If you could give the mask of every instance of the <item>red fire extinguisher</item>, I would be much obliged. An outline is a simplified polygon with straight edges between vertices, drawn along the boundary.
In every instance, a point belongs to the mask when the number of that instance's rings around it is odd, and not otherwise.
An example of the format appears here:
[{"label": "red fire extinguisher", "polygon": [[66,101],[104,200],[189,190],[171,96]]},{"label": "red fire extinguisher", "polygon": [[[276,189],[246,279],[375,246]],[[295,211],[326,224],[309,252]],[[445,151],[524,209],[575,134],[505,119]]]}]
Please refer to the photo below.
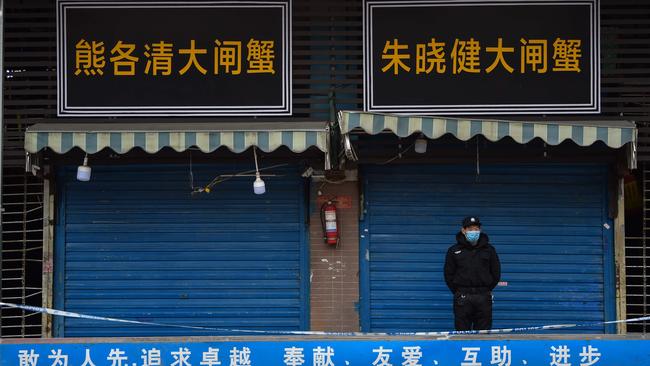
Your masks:
[{"label": "red fire extinguisher", "polygon": [[338,246],[340,238],[339,237],[339,232],[337,216],[337,211],[335,201],[329,200],[323,204],[321,208],[321,220],[323,228],[324,234],[324,239],[326,244]]}]

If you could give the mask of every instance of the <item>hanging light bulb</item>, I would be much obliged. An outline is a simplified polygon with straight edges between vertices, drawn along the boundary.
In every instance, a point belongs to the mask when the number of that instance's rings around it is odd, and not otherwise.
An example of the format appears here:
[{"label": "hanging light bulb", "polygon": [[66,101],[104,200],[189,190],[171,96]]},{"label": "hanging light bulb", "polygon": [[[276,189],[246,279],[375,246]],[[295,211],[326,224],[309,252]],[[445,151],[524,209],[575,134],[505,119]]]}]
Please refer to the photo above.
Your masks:
[{"label": "hanging light bulb", "polygon": [[76,175],[78,181],[83,181],[85,182],[90,180],[91,174],[91,168],[87,165],[88,161],[87,155],[86,154],[83,161],[83,165],[78,166],[77,175],[77,177]]},{"label": "hanging light bulb", "polygon": [[428,141],[421,133],[420,136],[416,139],[415,144],[415,152],[421,154],[422,154],[426,153]]},{"label": "hanging light bulb", "polygon": [[256,148],[254,145],[253,149],[254,153],[254,157],[256,169],[256,178],[253,184],[253,189],[255,194],[258,195],[264,194],[266,191],[265,186],[265,182],[261,179],[259,171],[257,157],[256,152]]},{"label": "hanging light bulb", "polygon": [[265,183],[260,177],[260,175],[258,171],[256,174],[256,178],[253,184],[254,193],[258,195],[264,194],[266,192],[265,187]]}]

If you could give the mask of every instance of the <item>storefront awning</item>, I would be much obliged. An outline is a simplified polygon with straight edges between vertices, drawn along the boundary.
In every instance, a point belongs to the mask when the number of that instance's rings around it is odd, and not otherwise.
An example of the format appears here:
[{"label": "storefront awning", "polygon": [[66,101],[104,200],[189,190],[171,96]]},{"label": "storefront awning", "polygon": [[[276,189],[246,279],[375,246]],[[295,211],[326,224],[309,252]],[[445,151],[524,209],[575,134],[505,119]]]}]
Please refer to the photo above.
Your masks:
[{"label": "storefront awning", "polygon": [[58,153],[65,153],[75,146],[90,154],[109,148],[118,153],[125,153],[137,147],[149,153],[155,153],[165,147],[170,147],[179,152],[195,146],[204,152],[212,152],[220,147],[225,146],[235,153],[241,153],[253,145],[266,152],[274,151],[282,145],[299,154],[314,145],[323,152],[328,152],[328,128],[326,122],[264,122],[248,123],[244,122],[214,123],[205,123],[84,123],[41,123],[29,127],[25,136],[25,150],[30,153],[36,153],[47,147]]},{"label": "storefront awning", "polygon": [[540,138],[550,145],[557,145],[566,140],[571,140],[581,146],[589,146],[597,141],[601,141],[611,148],[619,148],[628,143],[632,143],[633,151],[636,144],[637,129],[633,121],[612,121],[596,120],[574,121],[519,121],[430,117],[419,117],[372,113],[347,111],[341,111],[339,115],[339,121],[343,135],[359,128],[369,134],[377,134],[387,130],[401,137],[406,137],[416,133],[422,133],[430,139],[435,139],[449,133],[461,140],[466,141],[477,135],[481,135],[491,141],[497,141],[505,137],[510,137],[519,143],[524,144],[536,138]]}]

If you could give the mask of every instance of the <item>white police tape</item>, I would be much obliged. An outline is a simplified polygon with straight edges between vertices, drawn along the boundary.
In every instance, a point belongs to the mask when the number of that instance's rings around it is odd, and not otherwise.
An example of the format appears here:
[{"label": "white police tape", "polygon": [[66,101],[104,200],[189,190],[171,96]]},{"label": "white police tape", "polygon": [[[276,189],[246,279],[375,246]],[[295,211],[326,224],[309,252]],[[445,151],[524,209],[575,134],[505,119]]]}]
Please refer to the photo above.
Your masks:
[{"label": "white police tape", "polygon": [[139,321],[107,317],[96,316],[48,308],[9,303],[0,302],[0,306],[22,309],[22,310],[58,316],[103,321],[155,326],[214,331],[221,332],[238,333],[280,335],[311,335],[334,336],[363,336],[380,335],[403,336],[437,336],[448,337],[456,335],[485,334],[495,334],[510,333],[543,330],[549,330],[570,328],[646,321],[650,321],[650,316],[641,317],[630,319],[586,323],[564,324],[511,328],[471,331],[418,332],[343,332],[303,331],[258,330],[205,327],[197,326],[181,325]]}]

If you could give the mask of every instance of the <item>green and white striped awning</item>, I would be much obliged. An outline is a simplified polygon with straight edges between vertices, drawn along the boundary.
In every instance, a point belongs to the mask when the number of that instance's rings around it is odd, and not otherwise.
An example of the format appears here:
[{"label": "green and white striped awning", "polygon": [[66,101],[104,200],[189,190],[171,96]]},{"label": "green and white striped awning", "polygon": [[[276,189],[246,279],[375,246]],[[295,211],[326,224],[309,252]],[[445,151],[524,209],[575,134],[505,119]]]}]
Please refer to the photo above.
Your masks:
[{"label": "green and white striped awning", "polygon": [[313,146],[324,152],[328,152],[328,128],[326,122],[301,122],[213,123],[137,123],[133,124],[121,123],[41,123],[29,127],[25,136],[25,150],[30,153],[37,153],[46,147],[62,155],[76,146],[90,155],[107,148],[121,154],[136,148],[140,148],[148,153],[155,153],[166,146],[180,152],[195,147],[206,153],[225,146],[235,153],[241,153],[253,145],[266,152],[274,151],[281,146],[285,146],[294,152],[300,153]]},{"label": "green and white striped awning", "polygon": [[341,111],[339,115],[339,121],[343,135],[359,128],[369,134],[377,134],[383,131],[389,131],[401,137],[406,137],[416,133],[422,133],[430,139],[436,139],[446,134],[451,134],[461,140],[466,141],[480,134],[491,141],[497,141],[509,136],[519,143],[524,144],[536,138],[540,138],[550,145],[557,145],[566,140],[571,140],[581,146],[589,146],[597,141],[601,141],[611,148],[619,148],[630,142],[636,147],[637,130],[634,122],[628,121],[610,121],[597,120],[575,121],[518,121],[429,117],[419,117],[348,111]]}]

